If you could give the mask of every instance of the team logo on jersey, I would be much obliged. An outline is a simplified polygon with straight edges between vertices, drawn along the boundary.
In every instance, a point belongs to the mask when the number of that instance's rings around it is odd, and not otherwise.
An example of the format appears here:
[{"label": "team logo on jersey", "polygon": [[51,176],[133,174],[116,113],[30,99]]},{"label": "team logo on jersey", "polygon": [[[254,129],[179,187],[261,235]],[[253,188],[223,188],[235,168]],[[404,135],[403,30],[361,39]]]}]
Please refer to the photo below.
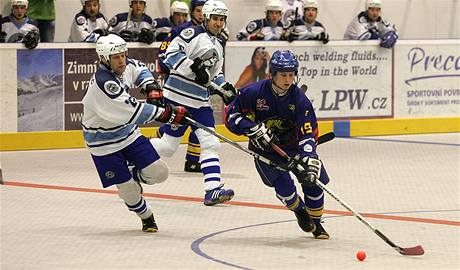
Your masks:
[{"label": "team logo on jersey", "polygon": [[104,83],[104,89],[108,94],[115,95],[119,94],[122,90],[122,89],[116,82],[112,81],[108,81]]},{"label": "team logo on jersey", "polygon": [[86,20],[87,19],[83,16],[79,16],[78,18],[77,16],[76,22],[78,25],[82,25],[85,24]]},{"label": "team logo on jersey", "polygon": [[295,104],[289,104],[288,106],[289,110],[294,111],[295,111]]},{"label": "team logo on jersey", "polygon": [[105,176],[107,179],[111,179],[115,177],[115,173],[112,171],[107,171],[105,172]]},{"label": "team logo on jersey", "polygon": [[192,37],[194,35],[195,31],[193,28],[187,28],[181,32],[181,36],[186,39],[188,39]]},{"label": "team logo on jersey", "polygon": [[114,26],[117,24],[117,18],[115,15],[114,17],[110,19],[109,24],[109,25]]},{"label": "team logo on jersey", "polygon": [[257,29],[257,25],[256,22],[253,21],[248,24],[246,29],[248,33],[250,33],[256,30]]},{"label": "team logo on jersey", "polygon": [[256,102],[256,110],[260,110],[261,111],[265,110],[269,110],[269,106],[267,105],[266,104],[266,100],[264,99],[257,99]]},{"label": "team logo on jersey", "polygon": [[309,144],[305,144],[303,148],[304,151],[309,153],[313,151],[313,147]]}]

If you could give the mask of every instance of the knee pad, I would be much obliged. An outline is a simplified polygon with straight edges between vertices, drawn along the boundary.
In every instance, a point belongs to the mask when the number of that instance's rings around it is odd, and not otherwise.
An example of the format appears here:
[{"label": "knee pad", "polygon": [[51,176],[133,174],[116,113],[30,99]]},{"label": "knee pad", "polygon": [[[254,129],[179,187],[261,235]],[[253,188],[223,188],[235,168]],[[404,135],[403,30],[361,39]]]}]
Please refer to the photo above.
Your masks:
[{"label": "knee pad", "polygon": [[139,184],[137,183],[132,179],[130,179],[130,180],[124,183],[118,184],[116,185],[119,192],[119,196],[125,203],[129,205],[133,205],[139,202],[141,198],[141,188]]},{"label": "knee pad", "polygon": [[163,160],[159,159],[146,167],[139,171],[139,174],[141,181],[149,185],[151,185],[163,182],[168,178],[168,174],[169,170],[167,164]]},{"label": "knee pad", "polygon": [[174,137],[169,135],[165,133],[161,138],[155,138],[150,140],[151,143],[160,156],[161,157],[171,157],[177,150],[181,141],[181,137]]},{"label": "knee pad", "polygon": [[210,134],[203,130],[199,129],[198,128],[195,132],[200,142],[201,148],[201,150],[200,161],[206,159],[210,157],[217,157],[220,147],[220,142],[218,138]]}]

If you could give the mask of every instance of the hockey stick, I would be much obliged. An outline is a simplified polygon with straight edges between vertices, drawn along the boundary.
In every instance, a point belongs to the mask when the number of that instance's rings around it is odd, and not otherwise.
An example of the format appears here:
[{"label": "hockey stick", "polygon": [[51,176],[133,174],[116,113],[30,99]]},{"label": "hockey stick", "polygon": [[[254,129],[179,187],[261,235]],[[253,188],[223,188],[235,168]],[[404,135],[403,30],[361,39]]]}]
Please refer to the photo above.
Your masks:
[{"label": "hockey stick", "polygon": [[[198,128],[200,128],[212,135],[224,141],[246,153],[252,156],[256,159],[261,161],[278,169],[284,171],[288,171],[290,170],[287,166],[278,164],[254,152],[232,140],[218,133],[212,129],[186,116],[187,121],[192,125]],[[335,134],[332,132],[323,135],[318,138],[318,145],[329,141],[335,138]]]},{"label": "hockey stick", "polygon": [[[348,210],[357,218],[376,234],[394,249],[402,255],[415,256],[424,255],[424,248],[420,245],[414,247],[404,248],[398,246],[387,237],[381,232],[370,224],[362,215],[355,211],[345,202],[336,195],[327,187],[320,181],[316,181],[316,184],[333,198],[345,208]],[[283,157],[287,159],[288,163],[292,161],[292,157],[288,156],[280,147],[272,143],[272,146],[275,151]],[[299,169],[302,170],[304,169],[298,165]]]}]

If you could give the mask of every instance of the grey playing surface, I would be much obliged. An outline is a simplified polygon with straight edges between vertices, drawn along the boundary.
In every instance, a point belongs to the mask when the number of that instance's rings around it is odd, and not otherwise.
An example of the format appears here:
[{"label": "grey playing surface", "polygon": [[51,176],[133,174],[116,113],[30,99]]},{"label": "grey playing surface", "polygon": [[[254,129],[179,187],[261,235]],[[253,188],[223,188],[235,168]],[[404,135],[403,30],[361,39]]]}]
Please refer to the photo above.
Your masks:
[{"label": "grey playing surface", "polygon": [[[372,137],[347,139],[339,138],[320,146],[318,150],[331,178],[330,189],[357,211],[367,215],[367,220],[400,246],[409,247],[421,244],[427,253],[419,257],[401,256],[354,217],[348,216],[345,209],[326,194],[324,226],[331,235],[331,240],[318,240],[300,230],[292,212],[285,210],[276,198],[273,190],[263,185],[257,174],[250,156],[225,143],[221,147],[222,177],[226,183],[225,187],[234,189],[236,194],[231,203],[209,207],[203,204],[203,182],[201,174],[183,172],[185,145],[171,158],[166,160],[170,168],[170,178],[162,184],[144,187],[145,196],[155,215],[159,228],[157,234],[142,233],[140,221],[135,214],[128,211],[113,189],[103,190],[89,154],[85,149],[70,150],[3,152],[1,161],[5,185],[0,186],[1,218],[0,269],[393,269],[460,269],[460,133],[448,134]],[[368,258],[360,263],[355,257],[357,250],[365,250]]]}]

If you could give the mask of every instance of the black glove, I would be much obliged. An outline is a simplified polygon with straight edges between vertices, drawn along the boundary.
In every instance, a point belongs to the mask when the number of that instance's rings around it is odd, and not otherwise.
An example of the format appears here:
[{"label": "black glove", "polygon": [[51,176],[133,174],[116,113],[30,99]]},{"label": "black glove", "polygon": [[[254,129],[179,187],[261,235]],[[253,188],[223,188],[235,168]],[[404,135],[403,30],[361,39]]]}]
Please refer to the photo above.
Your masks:
[{"label": "black glove", "polygon": [[142,28],[140,34],[139,32],[138,41],[141,42],[149,44],[153,43],[155,41],[155,37],[153,31],[150,30],[146,28]]},{"label": "black glove", "polygon": [[96,29],[92,32],[98,34],[100,36],[104,36],[108,35],[108,31],[105,29]]},{"label": "black glove", "polygon": [[209,87],[210,91],[210,95],[215,94],[219,95],[222,99],[224,104],[227,105],[229,105],[235,98],[238,91],[233,85],[227,82],[221,87],[217,88],[216,88],[212,86]]},{"label": "black glove", "polygon": [[245,37],[242,33],[238,33],[236,36],[237,40],[239,40],[240,41],[245,39]]},{"label": "black glove", "polygon": [[267,152],[271,152],[272,150],[271,142],[277,144],[278,140],[276,136],[274,135],[270,129],[267,129],[264,123],[258,123],[258,124],[251,128],[243,130],[244,135],[249,137],[250,138],[250,142],[257,148]]},{"label": "black glove", "polygon": [[209,73],[206,66],[203,64],[203,60],[200,58],[198,57],[194,59],[194,63],[190,66],[191,70],[195,73],[196,77],[195,78],[195,82],[200,85],[205,86],[209,83]]},{"label": "black glove", "polygon": [[125,40],[126,42],[130,42],[134,41],[134,33],[128,30],[122,30],[119,34],[119,36]]},{"label": "black glove", "polygon": [[36,48],[39,42],[39,37],[40,39],[39,33],[35,31],[29,31],[24,37],[22,41],[23,44],[24,42],[25,47],[29,49],[33,49]]},{"label": "black glove", "polygon": [[323,44],[327,44],[329,41],[329,34],[325,32],[321,32],[320,34],[319,32],[318,39],[319,40],[323,42]]},{"label": "black glove", "polygon": [[[301,160],[299,155],[295,155],[291,163],[287,165],[291,170],[297,178],[299,182],[303,185],[310,186],[314,186],[319,179],[321,171],[322,163],[319,159],[312,157],[305,157]],[[299,164],[302,169],[297,168]]]},{"label": "black glove", "polygon": [[3,31],[0,31],[0,43],[4,43],[7,35],[7,33]]},{"label": "black glove", "polygon": [[155,81],[153,81],[153,82],[146,85],[144,89],[140,90],[142,94],[146,95],[146,102],[154,105],[164,107],[163,91],[160,85]]},{"label": "black glove", "polygon": [[174,106],[170,104],[165,104],[163,113],[155,119],[158,121],[164,123],[180,125],[188,125],[189,123],[186,117],[190,117],[190,113],[187,111],[185,107],[181,106]]}]

